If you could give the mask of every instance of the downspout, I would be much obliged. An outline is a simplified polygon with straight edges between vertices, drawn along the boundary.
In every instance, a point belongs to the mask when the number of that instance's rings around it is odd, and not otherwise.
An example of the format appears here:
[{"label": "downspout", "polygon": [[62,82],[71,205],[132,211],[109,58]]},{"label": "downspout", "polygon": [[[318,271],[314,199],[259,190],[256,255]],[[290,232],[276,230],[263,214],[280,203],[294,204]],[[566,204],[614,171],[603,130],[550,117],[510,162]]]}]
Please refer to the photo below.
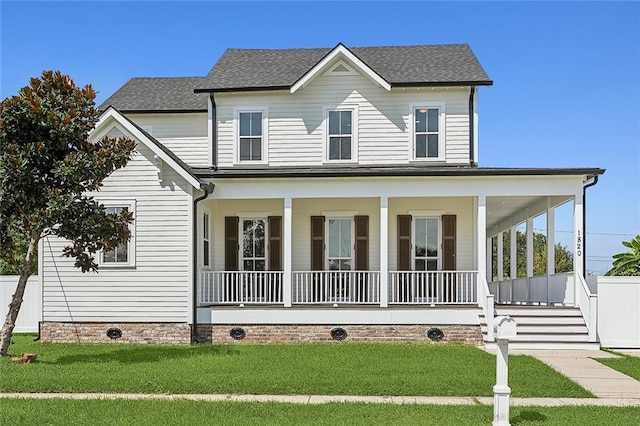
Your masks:
[{"label": "downspout", "polygon": [[475,94],[476,86],[471,86],[470,90],[469,101],[469,157],[471,166],[477,166],[475,159],[475,123],[474,98]]},{"label": "downspout", "polygon": [[192,313],[191,343],[193,344],[198,343],[197,338],[197,305],[198,273],[197,269],[198,259],[197,246],[198,248],[197,229],[198,220],[197,209],[197,204],[212,194],[216,185],[211,182],[200,186],[204,193],[203,195],[193,200],[193,208],[192,229],[193,235],[192,262],[193,266],[192,277],[192,294],[193,296]]},{"label": "downspout", "polygon": [[593,182],[590,183],[583,186],[583,228],[582,232],[583,236],[583,243],[582,245],[584,261],[583,264],[583,276],[586,280],[587,272],[586,262],[587,256],[587,243],[586,220],[586,189],[590,187],[595,186],[598,182],[598,175],[595,174]]},{"label": "downspout", "polygon": [[211,131],[212,139],[211,143],[212,155],[212,163],[211,165],[213,169],[217,169],[218,158],[217,157],[218,152],[217,139],[217,112],[216,105],[213,92],[210,96],[210,99],[212,111],[211,110],[212,118]]}]

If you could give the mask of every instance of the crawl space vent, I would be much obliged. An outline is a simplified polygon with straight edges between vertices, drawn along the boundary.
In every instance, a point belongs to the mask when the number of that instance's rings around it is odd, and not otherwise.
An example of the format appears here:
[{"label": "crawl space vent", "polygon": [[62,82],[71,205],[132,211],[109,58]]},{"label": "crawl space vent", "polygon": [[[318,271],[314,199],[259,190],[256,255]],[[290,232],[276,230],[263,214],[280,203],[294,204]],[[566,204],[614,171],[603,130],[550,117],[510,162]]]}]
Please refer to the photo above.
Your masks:
[{"label": "crawl space vent", "polygon": [[113,340],[116,340],[122,337],[122,333],[121,329],[117,328],[113,327],[115,328],[109,328],[106,332],[107,337],[108,337]]},{"label": "crawl space vent", "polygon": [[427,337],[432,341],[441,341],[444,337],[444,332],[439,328],[430,328],[427,332]]},{"label": "crawl space vent", "polygon": [[245,338],[246,337],[246,333],[244,329],[240,327],[235,327],[230,330],[229,335],[235,340],[241,340]]},{"label": "crawl space vent", "polygon": [[332,329],[330,333],[333,340],[341,341],[346,339],[347,337],[347,331],[340,327],[337,327]]}]

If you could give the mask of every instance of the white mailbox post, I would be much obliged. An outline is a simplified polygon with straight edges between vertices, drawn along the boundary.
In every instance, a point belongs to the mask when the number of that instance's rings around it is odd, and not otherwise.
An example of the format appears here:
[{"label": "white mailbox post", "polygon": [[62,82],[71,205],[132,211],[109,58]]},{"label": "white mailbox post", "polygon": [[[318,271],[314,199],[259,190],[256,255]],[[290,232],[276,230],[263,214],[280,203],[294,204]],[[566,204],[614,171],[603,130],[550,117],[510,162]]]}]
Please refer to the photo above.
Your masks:
[{"label": "white mailbox post", "polygon": [[509,399],[511,390],[508,384],[508,346],[509,340],[517,336],[515,320],[509,316],[498,316],[494,318],[494,328],[497,344],[496,365],[497,369],[496,384],[493,388],[494,392],[494,417],[493,426],[509,426]]}]

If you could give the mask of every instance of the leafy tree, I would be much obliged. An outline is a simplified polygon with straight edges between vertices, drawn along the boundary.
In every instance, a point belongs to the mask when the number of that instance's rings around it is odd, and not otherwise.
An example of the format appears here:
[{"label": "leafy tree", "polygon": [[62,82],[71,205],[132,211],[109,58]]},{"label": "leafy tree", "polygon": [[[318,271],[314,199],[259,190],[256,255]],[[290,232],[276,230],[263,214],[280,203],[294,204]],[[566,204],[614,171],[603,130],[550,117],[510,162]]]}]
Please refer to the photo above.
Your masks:
[{"label": "leafy tree", "polygon": [[[533,256],[534,276],[547,275],[547,238],[544,234],[533,232]],[[573,270],[573,256],[568,248],[556,242],[554,249],[555,257],[554,269],[556,273],[569,272]],[[522,278],[526,277],[526,233],[516,230],[516,256],[517,278]],[[510,236],[510,231],[504,232],[503,253],[504,276],[509,278],[510,274],[511,241]],[[497,281],[497,248],[494,242],[493,253],[493,277]]]},{"label": "leafy tree", "polygon": [[623,241],[622,245],[630,249],[629,251],[622,253],[615,254],[613,257],[613,266],[610,270],[606,272],[605,276],[640,276],[640,235],[637,235],[635,238],[629,241]]},{"label": "leafy tree", "polygon": [[90,85],[79,89],[69,77],[58,72],[44,71],[41,78],[32,78],[29,86],[23,87],[16,96],[3,100],[0,106],[0,258],[18,271],[19,280],[0,334],[0,356],[6,355],[23,297],[28,277],[32,274],[37,243],[44,237],[55,236],[67,239],[70,244],[63,251],[64,256],[75,258],[75,266],[85,271],[98,271],[94,254],[100,250],[110,250],[130,239],[129,223],[133,220],[130,213],[108,214],[102,206],[86,193],[100,190],[103,180],[115,170],[124,167],[130,159],[136,142],[125,138],[104,138],[93,143],[88,140],[89,132],[94,128],[99,116],[94,103],[95,93]]}]

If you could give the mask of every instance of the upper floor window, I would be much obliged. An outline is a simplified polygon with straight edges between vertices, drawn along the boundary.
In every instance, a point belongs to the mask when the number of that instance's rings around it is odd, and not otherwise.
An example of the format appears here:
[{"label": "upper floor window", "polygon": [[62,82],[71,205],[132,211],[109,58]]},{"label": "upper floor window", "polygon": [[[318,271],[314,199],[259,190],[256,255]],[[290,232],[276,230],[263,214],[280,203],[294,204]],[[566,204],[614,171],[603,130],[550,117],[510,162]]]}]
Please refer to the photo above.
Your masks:
[{"label": "upper floor window", "polygon": [[236,162],[262,162],[265,160],[266,134],[265,124],[266,122],[266,110],[256,109],[249,110],[236,110],[237,130],[237,147]]},{"label": "upper floor window", "polygon": [[203,215],[203,266],[210,266],[210,221],[209,214],[205,213]]},{"label": "upper floor window", "polygon": [[413,160],[440,160],[444,159],[444,120],[443,107],[439,106],[413,106],[412,112]]},{"label": "upper floor window", "polygon": [[[111,250],[100,252],[98,257],[99,263],[103,266],[135,266],[135,228],[132,223],[130,226],[131,232],[130,240],[123,243]],[[105,208],[105,212],[111,214],[119,214],[124,211],[134,213],[135,203],[132,201],[117,201],[103,201],[102,203]]]},{"label": "upper floor window", "polygon": [[327,138],[326,159],[329,161],[355,161],[356,146],[357,138],[357,108],[354,106],[336,109],[328,109],[326,112],[326,140]]}]

